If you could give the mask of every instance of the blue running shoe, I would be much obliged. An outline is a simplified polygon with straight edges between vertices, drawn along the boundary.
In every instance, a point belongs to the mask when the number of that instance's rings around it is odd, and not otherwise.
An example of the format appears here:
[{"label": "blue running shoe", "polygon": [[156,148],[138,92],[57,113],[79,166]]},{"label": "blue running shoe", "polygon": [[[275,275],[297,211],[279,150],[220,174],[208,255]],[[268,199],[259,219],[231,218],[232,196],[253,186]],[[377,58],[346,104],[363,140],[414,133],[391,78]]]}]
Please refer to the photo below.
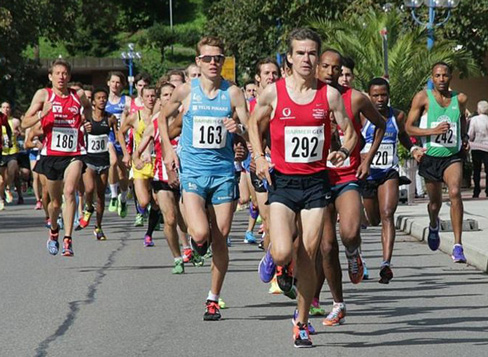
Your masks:
[{"label": "blue running shoe", "polygon": [[255,244],[257,243],[256,239],[253,234],[252,231],[246,231],[244,241],[244,243],[251,244]]},{"label": "blue running shoe", "polygon": [[440,221],[438,217],[437,222],[437,226],[435,229],[429,226],[428,229],[429,229],[428,238],[428,244],[429,248],[433,251],[435,251],[439,248],[440,242],[439,229],[440,231]]},{"label": "blue running shoe", "polygon": [[466,263],[466,259],[464,255],[463,248],[461,244],[455,244],[453,248],[452,256],[451,256],[454,262],[457,263]]},{"label": "blue running shoe", "polygon": [[[316,334],[316,330],[315,329],[309,321],[308,323],[308,330],[310,335],[314,335]],[[293,325],[296,326],[297,323],[296,323],[298,316],[298,311],[299,310],[295,309],[294,314],[292,320]]]},{"label": "blue running shoe", "polygon": [[276,270],[276,266],[271,255],[269,247],[268,249],[258,265],[258,272],[261,280],[265,283],[269,283],[273,278]]},{"label": "blue running shoe", "polygon": [[369,278],[369,272],[367,268],[366,264],[363,258],[361,257],[363,264],[363,280],[368,280]]},{"label": "blue running shoe", "polygon": [[57,255],[59,251],[59,244],[58,240],[59,234],[59,229],[56,231],[55,232],[50,229],[49,236],[49,238],[47,242],[47,246],[48,252],[52,255]]}]

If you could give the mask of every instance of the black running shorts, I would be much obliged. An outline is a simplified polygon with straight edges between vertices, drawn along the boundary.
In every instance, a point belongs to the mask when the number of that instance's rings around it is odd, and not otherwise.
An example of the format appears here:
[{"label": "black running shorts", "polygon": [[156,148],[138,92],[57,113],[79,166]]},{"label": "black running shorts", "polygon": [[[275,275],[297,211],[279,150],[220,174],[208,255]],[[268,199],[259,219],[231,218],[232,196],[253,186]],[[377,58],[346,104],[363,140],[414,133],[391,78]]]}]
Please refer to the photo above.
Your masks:
[{"label": "black running shorts", "polygon": [[86,168],[84,161],[84,157],[80,155],[78,156],[45,156],[41,155],[34,168],[34,171],[38,173],[46,176],[48,180],[55,181],[64,180],[64,174],[66,169],[71,162],[78,161],[83,161],[83,167],[82,172],[84,172]]},{"label": "black running shorts", "polygon": [[444,171],[451,165],[458,162],[462,162],[462,157],[460,152],[451,156],[445,157],[436,157],[424,155],[419,165],[419,175],[425,178],[426,180],[434,182],[443,182]]}]

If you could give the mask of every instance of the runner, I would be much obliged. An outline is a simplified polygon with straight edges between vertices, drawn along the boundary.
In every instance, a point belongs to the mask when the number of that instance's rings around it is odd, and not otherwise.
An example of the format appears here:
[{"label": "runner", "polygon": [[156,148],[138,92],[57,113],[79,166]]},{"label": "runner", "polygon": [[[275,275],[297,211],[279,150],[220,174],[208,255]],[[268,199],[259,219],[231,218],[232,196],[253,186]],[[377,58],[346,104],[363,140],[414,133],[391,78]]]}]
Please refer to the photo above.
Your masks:
[{"label": "runner", "polygon": [[[63,59],[56,59],[49,68],[49,79],[52,84],[52,88],[39,89],[36,93],[22,123],[22,128],[27,128],[41,122],[45,137],[40,159],[35,167],[35,171],[46,176],[48,180],[47,185],[51,200],[49,207],[51,225],[47,247],[50,254],[55,255],[59,252],[59,228],[56,220],[61,210],[62,197],[64,193],[65,205],[63,215],[65,232],[62,252],[63,256],[73,256],[72,237],[73,223],[76,207],[75,193],[84,167],[83,157],[86,153],[82,128],[84,118],[91,120],[91,104],[86,99],[82,90],[78,92],[67,88],[71,72],[71,65]],[[86,130],[90,131],[90,125],[86,124]]]},{"label": "runner", "polygon": [[355,79],[354,70],[355,66],[355,62],[352,58],[343,56],[342,59],[342,72],[340,76],[338,81],[339,85],[345,87],[349,88],[353,88],[353,83]]},{"label": "runner", "polygon": [[[360,140],[342,167],[337,168],[332,165],[328,165],[332,196],[326,211],[323,237],[320,248],[319,260],[322,256],[322,265],[318,263],[318,283],[315,295],[313,312],[322,313],[319,304],[319,295],[325,278],[326,278],[333,298],[333,307],[331,313],[324,319],[323,324],[327,326],[334,326],[344,322],[346,311],[342,288],[342,274],[339,257],[339,250],[336,233],[337,216],[340,215],[339,233],[344,246],[347,260],[349,277],[352,283],[357,284],[361,282],[363,278],[364,269],[360,255],[361,236],[360,238],[361,214],[362,209],[359,180],[367,178],[371,161],[381,142],[385,129],[385,122],[368,98],[360,92],[354,89],[340,86],[338,81],[341,74],[342,62],[342,55],[334,49],[328,49],[322,53],[317,73],[318,78],[337,89],[342,94],[347,114]],[[360,150],[362,137],[360,133],[361,128],[360,113],[371,120],[376,126],[374,138],[370,151],[361,163]],[[342,127],[339,123],[337,130],[339,143],[344,140]]]},{"label": "runner", "polygon": [[[2,136],[2,140],[0,140],[0,161],[4,160],[3,159],[3,147],[5,146],[9,148],[13,145],[10,139],[12,136],[12,130],[8,121],[8,117],[0,111],[0,129],[3,133],[4,128],[7,134]],[[5,193],[4,189],[0,187],[0,211],[4,210],[5,204]],[[0,177],[0,181],[1,179],[3,185],[3,178]]]},{"label": "runner", "polygon": [[108,92],[104,89],[95,89],[92,94],[93,98],[92,102],[93,106],[93,110],[91,124],[91,132],[86,134],[87,152],[85,160],[87,168],[83,176],[83,180],[85,188],[85,211],[79,225],[80,229],[86,228],[94,211],[93,200],[94,193],[96,193],[97,200],[96,211],[96,224],[94,232],[95,237],[99,240],[105,240],[107,239],[102,229],[102,222],[105,205],[105,192],[108,180],[108,170],[110,166],[110,161],[108,149],[108,139],[111,129],[117,134],[117,120],[115,116],[108,114],[105,110],[108,99]]},{"label": "runner", "polygon": [[452,76],[451,66],[444,62],[436,62],[432,68],[432,79],[434,88],[420,91],[414,98],[405,126],[408,135],[422,137],[423,149],[416,146],[412,147],[411,152],[419,163],[419,173],[425,180],[429,201],[427,208],[430,220],[428,239],[429,248],[434,251],[438,249],[440,244],[439,232],[440,228],[439,212],[442,205],[442,183],[446,184],[448,188],[450,204],[450,215],[455,241],[452,253],[453,262],[466,263],[462,245],[462,229],[464,208],[461,195],[462,171],[462,162],[464,154],[468,147],[468,142],[465,113],[466,105],[468,99],[465,94],[453,91],[449,87]]},{"label": "runner", "polygon": [[[298,236],[299,241],[296,261],[298,286],[298,310],[294,318],[294,347],[312,347],[308,325],[309,309],[311,305],[316,285],[315,260],[322,236],[325,210],[330,192],[326,169],[328,159],[337,166],[342,165],[354,148],[357,138],[354,128],[347,117],[339,91],[314,78],[319,57],[321,44],[320,36],[309,29],[296,29],[289,34],[287,59],[291,64],[292,75],[266,87],[257,102],[250,124],[250,136],[258,177],[268,180],[268,201],[270,205],[269,224],[271,243],[271,254],[277,266],[278,284],[285,293],[293,288],[292,262],[294,237]],[[329,152],[331,127],[330,118],[331,113],[344,132],[344,145],[337,151]],[[266,160],[261,140],[263,134],[268,125],[270,130],[272,164]]]},{"label": "runner", "polygon": [[[125,145],[125,139],[120,143],[116,137],[113,131],[109,134],[109,144],[110,164],[108,181],[110,186],[111,196],[109,207],[110,212],[117,212],[121,218],[125,218],[127,214],[127,210],[128,176],[128,172],[126,166],[122,163],[123,152],[120,144]],[[107,113],[115,115],[118,121],[117,127],[120,128],[121,124],[121,117],[124,112],[129,112],[131,107],[131,98],[125,95],[120,95],[126,83],[125,76],[120,72],[109,72],[107,85],[109,89],[109,95],[108,102],[105,109]],[[120,187],[120,196],[118,196],[118,191]]]},{"label": "runner", "polygon": [[[370,174],[362,188],[363,200],[369,222],[374,226],[378,226],[381,222],[382,232],[381,237],[383,252],[383,260],[381,264],[379,283],[388,284],[393,277],[393,273],[390,266],[395,238],[395,229],[394,214],[398,206],[399,192],[399,181],[397,147],[397,139],[408,151],[413,147],[409,137],[405,130],[405,112],[389,107],[390,93],[389,82],[382,78],[375,78],[368,83],[368,93],[372,102],[386,121],[386,131],[379,149],[376,153],[371,164]],[[367,153],[373,142],[375,126],[363,116],[362,121],[363,128],[362,133],[366,143],[362,152]]]},{"label": "runner", "polygon": [[186,68],[185,73],[185,80],[186,82],[190,81],[195,78],[200,77],[200,70],[198,66],[194,63],[192,63]]},{"label": "runner", "polygon": [[[128,130],[133,128],[134,138],[134,150],[136,149],[142,138],[143,133],[147,126],[152,125],[152,118],[154,114],[154,108],[156,100],[156,90],[154,86],[147,86],[142,89],[144,108],[128,116],[122,124],[118,133],[118,138],[119,142],[123,141]],[[139,213],[141,220],[152,199],[150,182],[153,176],[153,164],[151,162],[145,164],[142,169],[133,168],[134,189],[140,209]],[[155,246],[152,240],[152,233],[159,220],[160,213],[158,207],[152,206],[149,215],[148,230],[144,238],[144,246],[149,247]],[[128,169],[132,163],[132,159],[125,145],[122,145],[123,157],[123,162]],[[136,217],[135,226],[139,226],[139,222]]]},{"label": "runner", "polygon": [[[243,93],[238,87],[221,78],[221,74],[224,58],[222,40],[212,37],[204,37],[198,42],[196,62],[201,71],[201,76],[177,88],[159,117],[159,127],[165,155],[165,164],[168,171],[176,169],[180,170],[180,180],[186,216],[192,218],[187,220],[189,233],[192,237],[193,248],[202,256],[206,254],[211,239],[213,255],[212,276],[212,283],[207,299],[204,320],[220,320],[221,316],[218,302],[229,260],[226,240],[230,230],[235,206],[234,202],[237,198],[234,165],[233,134],[244,134],[245,127],[231,119],[234,114],[245,124],[247,120],[247,109]],[[167,120],[174,116],[181,106],[184,114],[179,149],[179,159],[173,149],[168,134]],[[170,181],[169,185],[175,187],[175,182]]]}]

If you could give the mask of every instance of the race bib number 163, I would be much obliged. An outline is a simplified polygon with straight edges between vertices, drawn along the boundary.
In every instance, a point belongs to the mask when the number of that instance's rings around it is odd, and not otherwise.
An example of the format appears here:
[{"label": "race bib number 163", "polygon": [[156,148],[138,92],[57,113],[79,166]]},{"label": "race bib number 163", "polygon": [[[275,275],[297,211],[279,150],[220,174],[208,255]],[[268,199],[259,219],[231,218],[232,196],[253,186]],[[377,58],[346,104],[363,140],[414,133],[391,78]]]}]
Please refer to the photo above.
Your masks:
[{"label": "race bib number 163", "polygon": [[193,119],[193,138],[192,143],[195,148],[210,149],[220,149],[226,146],[227,131],[223,123],[223,118],[199,116],[195,116]]}]

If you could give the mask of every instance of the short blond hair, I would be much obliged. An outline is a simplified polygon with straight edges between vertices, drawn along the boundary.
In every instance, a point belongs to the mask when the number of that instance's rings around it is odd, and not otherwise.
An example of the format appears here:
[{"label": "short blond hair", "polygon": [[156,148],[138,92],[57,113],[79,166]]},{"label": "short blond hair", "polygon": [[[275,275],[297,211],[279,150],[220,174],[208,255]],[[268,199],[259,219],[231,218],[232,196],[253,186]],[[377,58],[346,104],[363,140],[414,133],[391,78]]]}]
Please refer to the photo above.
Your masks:
[{"label": "short blond hair", "polygon": [[197,54],[198,55],[202,54],[201,53],[201,47],[206,46],[204,45],[215,47],[219,47],[221,50],[223,54],[224,52],[224,44],[222,40],[216,37],[208,36],[204,36],[198,43],[196,48]]}]

